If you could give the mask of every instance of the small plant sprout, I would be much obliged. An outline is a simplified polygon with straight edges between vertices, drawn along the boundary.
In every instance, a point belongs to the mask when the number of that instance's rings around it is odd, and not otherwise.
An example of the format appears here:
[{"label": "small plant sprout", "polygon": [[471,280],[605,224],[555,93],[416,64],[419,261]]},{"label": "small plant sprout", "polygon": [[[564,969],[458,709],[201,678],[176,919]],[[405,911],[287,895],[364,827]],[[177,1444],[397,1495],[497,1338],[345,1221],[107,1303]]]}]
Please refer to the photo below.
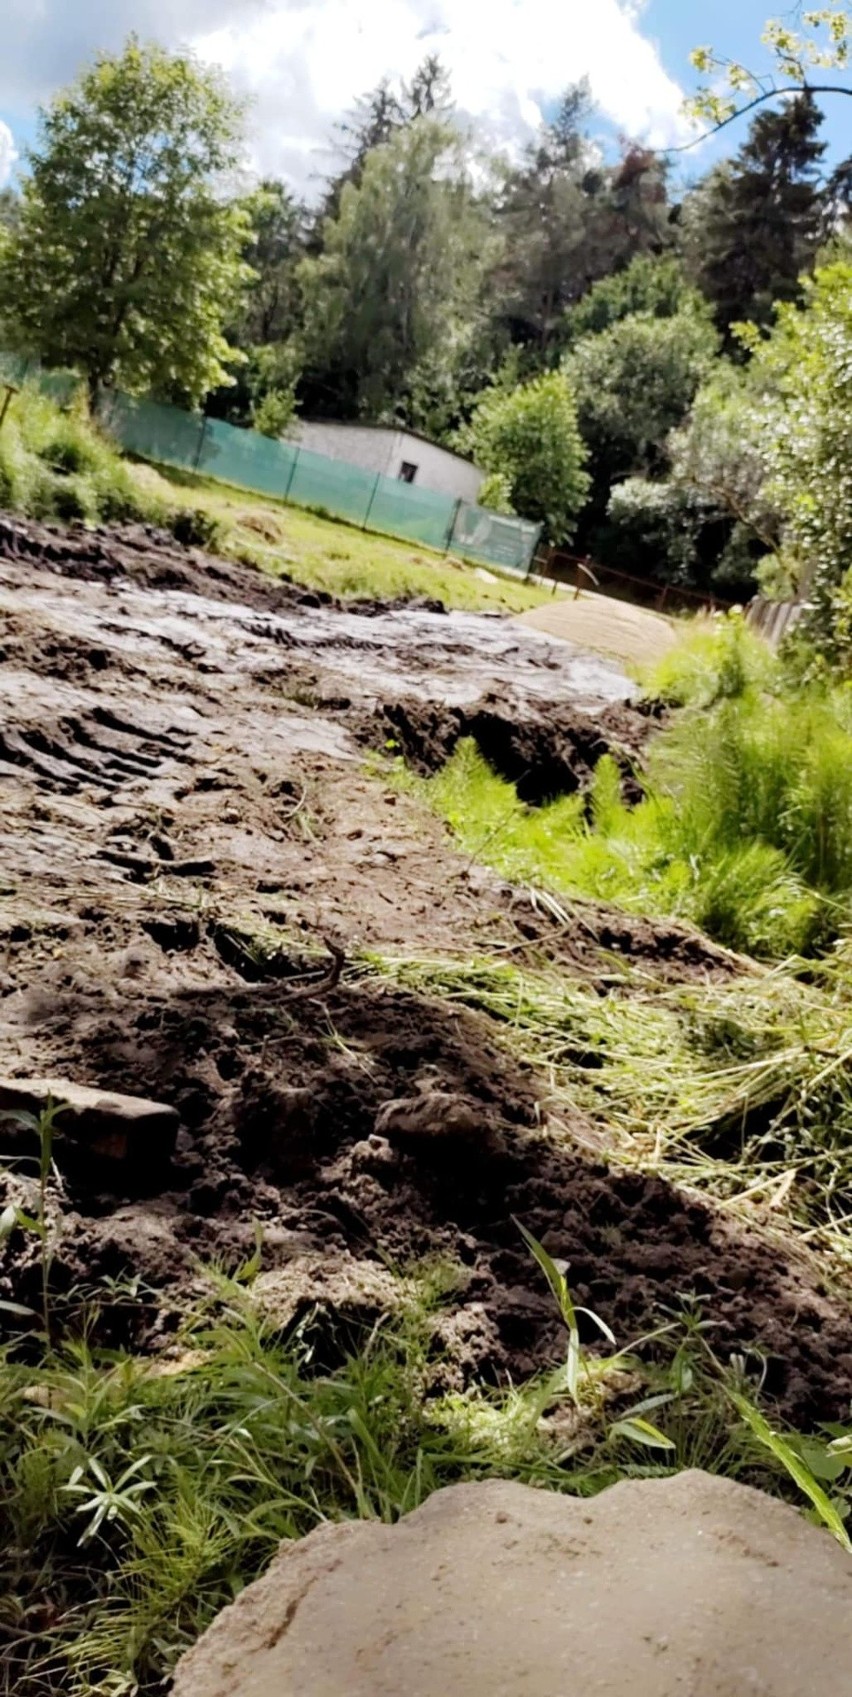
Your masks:
[{"label": "small plant sprout", "polygon": [[[50,1347],[50,1315],[49,1280],[52,1257],[51,1235],[47,1215],[47,1186],[53,1165],[53,1143],[58,1131],[55,1123],[65,1104],[49,1099],[39,1115],[23,1111],[5,1113],[1,1117],[35,1132],[39,1145],[38,1168],[38,1194],[36,1214],[30,1214],[15,1204],[9,1204],[0,1215],[0,1242],[4,1241],[16,1227],[33,1234],[39,1239],[41,1248],[42,1300],[42,1318],[46,1345]],[[5,1302],[0,1307],[25,1317],[32,1317],[33,1311],[23,1305]]]},{"label": "small plant sprout", "polygon": [[[566,1388],[576,1407],[580,1407],[579,1385],[581,1370],[591,1382],[592,1375],[581,1346],[577,1317],[585,1315],[608,1342],[617,1347],[615,1337],[610,1327],[594,1312],[573,1302],[564,1273],[540,1242],[513,1216],[514,1221],[534,1258],[543,1271],[568,1333],[568,1345],[566,1371]],[[667,1450],[675,1447],[670,1439],[645,1418],[648,1411],[672,1400],[670,1395],[662,1394],[645,1400],[609,1427],[609,1438],[623,1437],[650,1447]]]},{"label": "small plant sprout", "polygon": [[[150,1455],[144,1455],[125,1469],[113,1485],[102,1465],[94,1457],[75,1469],[66,1485],[60,1488],[67,1493],[81,1495],[85,1500],[77,1505],[77,1513],[88,1514],[90,1518],[78,1542],[81,1546],[97,1535],[103,1526],[112,1522],[125,1523],[141,1513],[141,1498],[154,1488],[154,1481],[137,1477],[152,1459]],[[94,1486],[84,1478],[87,1472],[91,1475]]]}]

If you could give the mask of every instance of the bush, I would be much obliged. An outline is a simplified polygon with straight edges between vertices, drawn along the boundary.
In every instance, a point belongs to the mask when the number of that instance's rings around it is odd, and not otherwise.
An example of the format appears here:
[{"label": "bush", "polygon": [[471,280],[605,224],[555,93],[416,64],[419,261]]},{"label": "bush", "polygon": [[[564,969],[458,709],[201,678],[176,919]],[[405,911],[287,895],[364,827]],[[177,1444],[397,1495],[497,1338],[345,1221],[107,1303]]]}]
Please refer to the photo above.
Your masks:
[{"label": "bush", "polygon": [[[169,521],[169,508],[140,489],[127,465],[92,422],[82,400],[73,400],[65,407],[30,384],[16,396],[0,434],[0,505],[39,519],[93,523],[137,520],[162,523]],[[188,515],[181,510],[175,522],[192,529]],[[192,534],[187,540],[209,543],[209,532],[205,529],[203,538]]]},{"label": "bush", "polygon": [[553,371],[507,392],[495,388],[486,392],[476,408],[464,442],[484,471],[502,478],[514,512],[543,525],[548,539],[556,543],[569,539],[590,487],[585,468],[586,450],[580,435],[572,390],[565,376]]},{"label": "bush", "polygon": [[642,681],[647,695],[673,706],[711,706],[720,700],[737,698],[750,690],[771,688],[781,677],[780,666],[765,641],[750,630],[741,614],[733,613],[710,621],[702,619],[676,647],[644,674]]}]

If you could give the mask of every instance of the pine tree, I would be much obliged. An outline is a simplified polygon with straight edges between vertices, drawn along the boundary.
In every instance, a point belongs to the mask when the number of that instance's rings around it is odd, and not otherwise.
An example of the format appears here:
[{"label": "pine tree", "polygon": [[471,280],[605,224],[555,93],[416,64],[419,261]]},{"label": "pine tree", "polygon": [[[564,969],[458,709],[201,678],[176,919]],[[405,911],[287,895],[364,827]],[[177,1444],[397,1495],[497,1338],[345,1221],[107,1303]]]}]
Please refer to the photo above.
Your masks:
[{"label": "pine tree", "polygon": [[692,197],[687,210],[687,249],[691,273],[714,308],[718,326],[725,334],[738,321],[750,320],[761,325],[771,323],[773,302],[799,299],[801,272],[811,269],[824,229],[824,204],[818,169],[826,146],[816,138],[823,116],[808,92],[791,97],[781,110],[764,110],[753,120],[747,141],[733,160],[716,167]]},{"label": "pine tree", "polygon": [[322,224],[327,219],[336,219],[339,215],[342,190],[347,183],[360,188],[366,159],[374,149],[387,143],[400,131],[420,117],[431,116],[446,121],[451,117],[453,105],[449,74],[437,55],[427,55],[415,72],[410,84],[403,84],[398,93],[386,76],[370,91],[357,99],[354,110],[336,126],[338,151],[344,155],[345,162],[340,170],[329,180],[319,213],[311,247],[313,253],[320,251]]}]

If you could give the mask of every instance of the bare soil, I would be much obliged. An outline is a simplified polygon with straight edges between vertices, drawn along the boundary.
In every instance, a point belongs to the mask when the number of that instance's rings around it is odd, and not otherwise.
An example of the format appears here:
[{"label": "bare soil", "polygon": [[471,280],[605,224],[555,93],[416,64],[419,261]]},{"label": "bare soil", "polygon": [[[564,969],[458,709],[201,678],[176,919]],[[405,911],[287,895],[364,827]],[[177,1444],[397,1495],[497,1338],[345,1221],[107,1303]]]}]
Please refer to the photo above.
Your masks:
[{"label": "bare soil", "polygon": [[558,639],[577,644],[636,668],[644,668],[660,662],[679,639],[675,622],[648,609],[614,597],[584,590],[578,595],[571,593],[556,593],[551,601],[519,615],[524,625]]},{"label": "bare soil", "polygon": [[[107,1339],[164,1348],[204,1259],[236,1264],[253,1249],[253,1219],[264,1222],[264,1280],[286,1326],[319,1305],[328,1349],[339,1349],[388,1301],[386,1269],[437,1254],[462,1268],[436,1327],[436,1376],[450,1385],[522,1375],[559,1360],[565,1342],[511,1217],[518,1217],[568,1264],[572,1291],[629,1342],[689,1291],[705,1297],[719,1352],[761,1347],[768,1355],[768,1392],[801,1423],[839,1414],[850,1312],[822,1286],[817,1268],[665,1183],[588,1158],[589,1127],[548,1127],[547,1082],[509,1056],[486,1019],[396,988],[364,971],[357,952],[531,955],[594,978],[618,952],[665,978],[703,978],[736,966],[694,932],[579,903],[564,924],[534,910],[528,898],[457,854],[442,826],[364,765],[365,744],[381,750],[390,736],[428,769],[465,733],[533,800],[584,784],[601,752],[611,748],[631,771],[650,723],[626,703],[629,685],[617,669],[505,620],[406,607],[353,610],[176,545],[151,531],[66,532],[0,519],[0,1002],[0,1072],[58,1077],[162,1100],[181,1114],[177,1153],[168,1180],[100,1189],[102,1176],[68,1175],[53,1286],[72,1308],[103,1277],[138,1284],[101,1308],[100,1333]],[[37,1294],[35,1250],[24,1245],[3,1269],[3,1293],[25,1303]],[[322,974],[322,936],[347,952],[339,985],[314,999],[292,994]]]}]

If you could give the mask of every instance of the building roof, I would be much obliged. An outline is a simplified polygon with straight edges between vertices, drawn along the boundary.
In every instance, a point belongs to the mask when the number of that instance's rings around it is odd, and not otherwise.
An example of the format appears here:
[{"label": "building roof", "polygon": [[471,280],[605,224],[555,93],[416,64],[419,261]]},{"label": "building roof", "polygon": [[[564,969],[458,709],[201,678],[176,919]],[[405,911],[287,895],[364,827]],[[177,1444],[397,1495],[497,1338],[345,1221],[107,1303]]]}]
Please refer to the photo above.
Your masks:
[{"label": "building roof", "polygon": [[399,434],[424,443],[458,460],[463,464],[473,466],[478,470],[473,461],[429,437],[423,433],[401,423],[391,423],[385,424],[357,419],[345,420],[316,416],[297,415],[296,424],[314,424],[333,427]]}]

